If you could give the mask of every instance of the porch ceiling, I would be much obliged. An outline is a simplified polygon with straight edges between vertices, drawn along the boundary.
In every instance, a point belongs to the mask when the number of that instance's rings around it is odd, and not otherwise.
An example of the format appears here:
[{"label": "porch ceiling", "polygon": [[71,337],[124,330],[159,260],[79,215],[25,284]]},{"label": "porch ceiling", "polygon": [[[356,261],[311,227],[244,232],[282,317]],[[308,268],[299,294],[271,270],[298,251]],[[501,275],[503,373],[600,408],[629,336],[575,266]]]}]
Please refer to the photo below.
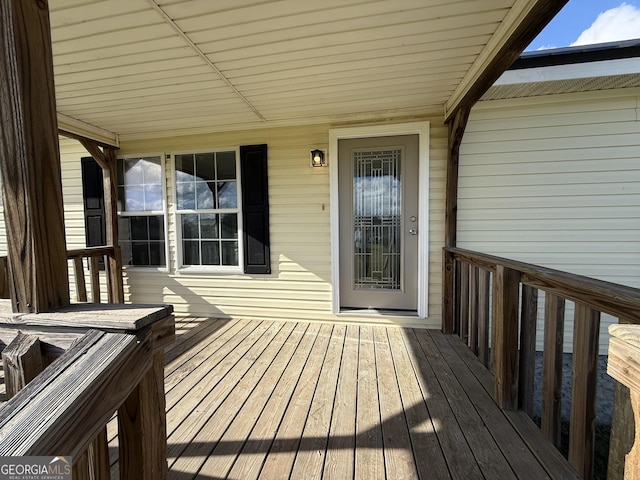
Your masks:
[{"label": "porch ceiling", "polygon": [[540,0],[302,0],[100,0],[50,0],[57,105],[59,114],[120,134],[121,139],[162,135],[308,123],[339,122],[440,111],[462,93],[486,63],[496,55],[502,41]]}]

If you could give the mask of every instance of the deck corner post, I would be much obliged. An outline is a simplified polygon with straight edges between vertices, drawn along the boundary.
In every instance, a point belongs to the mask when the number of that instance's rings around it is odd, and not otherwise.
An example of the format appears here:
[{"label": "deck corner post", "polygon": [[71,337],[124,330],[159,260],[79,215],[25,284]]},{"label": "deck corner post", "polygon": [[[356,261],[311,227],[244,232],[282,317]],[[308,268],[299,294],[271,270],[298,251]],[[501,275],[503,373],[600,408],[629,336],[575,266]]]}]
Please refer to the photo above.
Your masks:
[{"label": "deck corner post", "polygon": [[0,3],[0,97],[2,104],[0,111],[0,168],[3,180],[4,215],[7,237],[11,239],[7,246],[11,295],[14,312],[31,313],[50,311],[70,304],[61,174],[54,86],[53,60],[48,6],[48,2],[8,0]]},{"label": "deck corner post", "polygon": [[2,361],[6,388],[7,398],[12,398],[40,373],[44,370],[45,366],[43,360],[40,343],[38,337],[17,332],[19,333],[9,344],[2,353]]},{"label": "deck corner post", "polygon": [[635,441],[631,449],[626,455],[624,469],[624,480],[640,480],[640,358],[640,325],[610,325],[609,332],[612,337],[609,344],[609,354],[607,368],[607,373],[622,384],[629,388],[635,426]]},{"label": "deck corner post", "polygon": [[118,415],[120,457],[119,461],[120,479],[153,480],[166,480],[168,472],[164,379],[164,354],[161,350],[153,354],[152,366],[119,410]]},{"label": "deck corner post", "polygon": [[518,321],[520,272],[497,264],[493,287],[493,319],[492,354],[495,379],[495,400],[500,407],[506,410],[517,410],[518,406]]}]

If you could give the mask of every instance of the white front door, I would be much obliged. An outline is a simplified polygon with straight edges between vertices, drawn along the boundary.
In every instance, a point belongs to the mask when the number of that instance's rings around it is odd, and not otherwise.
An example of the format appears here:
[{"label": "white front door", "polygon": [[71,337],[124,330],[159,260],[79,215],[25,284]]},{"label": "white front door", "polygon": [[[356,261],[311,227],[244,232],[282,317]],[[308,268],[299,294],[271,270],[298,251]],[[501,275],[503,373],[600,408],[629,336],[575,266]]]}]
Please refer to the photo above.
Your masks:
[{"label": "white front door", "polygon": [[339,241],[340,308],[344,310],[355,309],[370,309],[380,311],[417,311],[418,293],[418,235],[419,135],[399,135],[338,140]]}]

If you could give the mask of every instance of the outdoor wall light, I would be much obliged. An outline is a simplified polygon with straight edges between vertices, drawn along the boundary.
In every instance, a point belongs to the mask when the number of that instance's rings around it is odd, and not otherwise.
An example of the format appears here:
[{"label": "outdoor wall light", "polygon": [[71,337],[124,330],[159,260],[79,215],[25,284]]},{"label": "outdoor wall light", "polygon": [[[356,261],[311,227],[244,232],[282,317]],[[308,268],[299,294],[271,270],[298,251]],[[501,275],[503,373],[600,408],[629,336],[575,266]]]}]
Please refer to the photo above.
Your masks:
[{"label": "outdoor wall light", "polygon": [[322,167],[326,166],[326,150],[315,149],[310,151],[310,163],[312,167]]}]

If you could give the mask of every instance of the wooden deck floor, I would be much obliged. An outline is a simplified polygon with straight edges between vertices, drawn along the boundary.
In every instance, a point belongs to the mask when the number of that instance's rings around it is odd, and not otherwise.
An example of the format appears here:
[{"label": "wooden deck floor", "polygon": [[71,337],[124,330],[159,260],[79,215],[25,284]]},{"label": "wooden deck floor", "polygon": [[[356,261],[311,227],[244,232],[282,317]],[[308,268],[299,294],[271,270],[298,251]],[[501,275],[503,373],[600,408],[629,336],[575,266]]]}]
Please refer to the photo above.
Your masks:
[{"label": "wooden deck floor", "polygon": [[[216,320],[190,318],[177,323],[177,343],[167,351],[166,388],[170,479],[309,479],[313,478],[364,479],[530,479],[549,478],[473,372],[462,343],[437,331],[319,324]],[[113,478],[117,478],[116,422],[109,423]]]}]

